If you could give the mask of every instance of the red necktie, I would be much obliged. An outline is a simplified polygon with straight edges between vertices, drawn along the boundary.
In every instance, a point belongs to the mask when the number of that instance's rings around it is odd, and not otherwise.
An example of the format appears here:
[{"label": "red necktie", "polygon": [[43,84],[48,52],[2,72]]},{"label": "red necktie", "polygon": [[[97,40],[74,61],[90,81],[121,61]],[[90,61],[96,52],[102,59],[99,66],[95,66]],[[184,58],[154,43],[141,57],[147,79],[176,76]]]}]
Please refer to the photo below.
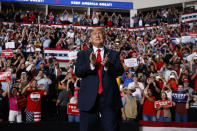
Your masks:
[{"label": "red necktie", "polygon": [[101,60],[102,60],[100,52],[102,51],[99,49],[97,51],[97,57],[96,61],[98,66],[98,71],[99,79],[99,83],[98,94],[101,94],[103,92],[102,83],[102,69]]}]

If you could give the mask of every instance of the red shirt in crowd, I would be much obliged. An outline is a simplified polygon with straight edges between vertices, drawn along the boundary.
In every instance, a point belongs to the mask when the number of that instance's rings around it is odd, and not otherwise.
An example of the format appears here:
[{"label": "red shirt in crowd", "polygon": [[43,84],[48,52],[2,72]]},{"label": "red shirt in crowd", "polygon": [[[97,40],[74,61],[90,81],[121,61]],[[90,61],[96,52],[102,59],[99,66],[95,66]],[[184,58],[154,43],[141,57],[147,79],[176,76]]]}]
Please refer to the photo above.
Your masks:
[{"label": "red shirt in crowd", "polygon": [[178,88],[177,82],[174,80],[170,80],[167,82],[171,84],[170,85],[172,89],[173,90],[177,90]]},{"label": "red shirt in crowd", "polygon": [[110,20],[108,20],[108,26],[112,26],[112,21]]},{"label": "red shirt in crowd", "polygon": [[157,70],[159,70],[163,67],[164,63],[162,62],[156,62],[155,65],[156,63]]},{"label": "red shirt in crowd", "polygon": [[151,97],[154,101],[152,102],[150,101],[146,98],[145,98],[143,106],[143,114],[150,115],[156,115],[156,109],[154,107],[154,102],[156,100],[155,96],[151,96]]},{"label": "red shirt in crowd", "polygon": [[26,111],[37,112],[41,112],[41,98],[44,94],[44,90],[36,90],[30,89],[26,91],[28,95],[27,98],[27,106]]},{"label": "red shirt in crowd", "polygon": [[35,21],[36,16],[32,13],[28,16],[31,18],[28,19],[32,22],[36,22]]}]

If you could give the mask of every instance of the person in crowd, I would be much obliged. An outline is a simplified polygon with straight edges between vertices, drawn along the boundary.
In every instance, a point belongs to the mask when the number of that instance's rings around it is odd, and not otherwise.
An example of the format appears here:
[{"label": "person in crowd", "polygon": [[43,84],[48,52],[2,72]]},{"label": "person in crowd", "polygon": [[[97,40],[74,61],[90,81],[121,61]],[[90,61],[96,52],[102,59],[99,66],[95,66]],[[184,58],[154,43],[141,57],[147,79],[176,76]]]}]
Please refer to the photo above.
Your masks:
[{"label": "person in crowd", "polygon": [[67,121],[68,116],[67,113],[67,105],[71,96],[67,93],[69,93],[67,85],[68,80],[67,79],[63,79],[61,82],[62,87],[62,91],[60,92],[56,101],[56,106],[57,106],[59,107],[58,120],[65,121]]},{"label": "person in crowd", "polygon": [[44,75],[44,71],[42,70],[40,70],[38,74],[35,78],[37,81],[38,86],[41,86],[39,85],[43,84],[46,90],[47,92],[49,87],[49,86],[52,82],[50,78],[45,74]]},{"label": "person in crowd", "polygon": [[133,82],[133,73],[131,69],[128,69],[127,71],[123,73],[122,78],[124,85],[124,87],[128,87],[129,83]]},{"label": "person in crowd", "polygon": [[[70,114],[68,116],[68,122],[75,122],[79,123],[80,121],[80,115],[76,115]],[[73,98],[72,96],[69,103],[74,104],[78,104],[78,92],[76,91],[75,90],[74,94]]]},{"label": "person in crowd", "polygon": [[135,92],[132,93],[132,95],[136,97],[136,100],[141,101],[143,94],[144,90],[144,86],[143,83],[139,82],[138,83],[138,79],[137,75],[134,75],[133,78],[134,81],[128,84],[130,85],[127,86],[131,85],[129,86],[134,86],[135,88]]},{"label": "person in crowd", "polygon": [[192,94],[194,90],[193,88],[189,87],[189,81],[186,77],[186,79],[183,79],[183,86],[184,90],[187,90],[185,91],[189,93],[189,97],[192,98]]},{"label": "person in crowd", "polygon": [[[165,107],[161,106],[161,107],[156,109],[157,111],[157,120],[160,121],[169,121],[167,122],[171,121],[171,112],[170,107]],[[167,100],[168,100],[167,94],[165,92],[161,92],[161,100],[164,100],[162,101]]]},{"label": "person in crowd", "polygon": [[72,21],[73,25],[77,23],[78,21],[78,13],[76,12],[74,12],[73,8],[72,10],[73,22]]},{"label": "person in crowd", "polygon": [[49,17],[49,21],[50,23],[54,23],[54,17],[53,12],[50,12]]},{"label": "person in crowd", "polygon": [[141,105],[143,105],[142,118],[144,121],[156,121],[156,109],[154,107],[154,103],[156,99],[155,96],[152,95],[152,90],[147,86],[144,90],[144,94],[142,99],[141,101]]},{"label": "person in crowd", "polygon": [[9,110],[10,108],[9,113],[9,117],[8,119],[10,123],[17,122],[17,123],[21,123],[22,121],[22,115],[21,110],[18,105],[17,96],[18,94],[19,96],[19,92],[18,92],[16,87],[13,87],[11,90],[10,87],[11,82],[8,78],[6,81],[8,82],[8,92],[7,92],[9,100]]},{"label": "person in crowd", "polygon": [[188,121],[191,122],[197,122],[196,113],[197,115],[197,93],[195,90],[192,94],[192,97],[189,96],[189,100],[188,98],[186,105],[186,109],[188,109]]},{"label": "person in crowd", "polygon": [[8,87],[5,91],[0,87],[0,123],[4,122],[6,119],[6,114],[5,116],[6,110],[5,112],[7,104],[6,103],[6,98],[5,98],[8,92],[8,88],[9,89]]},{"label": "person in crowd", "polygon": [[168,79],[168,83],[169,83],[172,89],[173,90],[177,90],[178,85],[178,81],[175,74],[172,72],[169,77]]},{"label": "person in crowd", "polygon": [[[188,115],[186,107],[186,102],[178,102],[174,103],[176,109],[175,110],[175,114],[176,112],[175,117],[175,121],[178,122],[187,122],[188,120]],[[178,85],[178,91],[183,91],[184,90],[183,85]],[[189,93],[187,93],[187,96],[189,96]]]},{"label": "person in crowd", "polygon": [[127,88],[125,88],[126,90],[126,95],[124,95],[122,99],[123,107],[121,110],[122,113],[122,117],[123,121],[128,122],[135,122],[137,117],[138,112],[137,107],[137,102],[136,97],[132,94],[136,91],[136,87],[130,84],[129,84]]},{"label": "person in crowd", "polygon": [[23,95],[26,91],[27,95],[27,99],[26,116],[26,121],[27,123],[32,122],[39,122],[41,119],[41,100],[42,96],[47,94],[46,90],[44,89],[38,89],[37,81],[36,79],[32,79],[34,80],[30,81],[28,85],[24,88],[23,87],[22,93]]},{"label": "person in crowd", "polygon": [[69,12],[65,9],[63,13],[62,14],[63,19],[62,20],[61,22],[64,24],[69,24],[70,22],[68,20],[69,16]]}]

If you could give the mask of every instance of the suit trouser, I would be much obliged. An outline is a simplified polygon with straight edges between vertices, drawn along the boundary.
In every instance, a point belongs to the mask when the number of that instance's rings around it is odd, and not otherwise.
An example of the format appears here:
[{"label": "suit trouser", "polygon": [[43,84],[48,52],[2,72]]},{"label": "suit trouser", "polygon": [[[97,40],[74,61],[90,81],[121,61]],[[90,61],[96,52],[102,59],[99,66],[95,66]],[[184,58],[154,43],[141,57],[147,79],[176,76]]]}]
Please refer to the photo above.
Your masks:
[{"label": "suit trouser", "polygon": [[98,95],[96,102],[94,106],[90,111],[86,111],[80,110],[80,131],[98,131],[100,127],[99,128],[100,122],[101,122],[103,126],[104,130],[105,131],[119,131],[119,124],[120,116],[119,118],[120,112],[120,110],[116,110],[108,106],[105,106],[105,100],[103,96],[102,95]]}]

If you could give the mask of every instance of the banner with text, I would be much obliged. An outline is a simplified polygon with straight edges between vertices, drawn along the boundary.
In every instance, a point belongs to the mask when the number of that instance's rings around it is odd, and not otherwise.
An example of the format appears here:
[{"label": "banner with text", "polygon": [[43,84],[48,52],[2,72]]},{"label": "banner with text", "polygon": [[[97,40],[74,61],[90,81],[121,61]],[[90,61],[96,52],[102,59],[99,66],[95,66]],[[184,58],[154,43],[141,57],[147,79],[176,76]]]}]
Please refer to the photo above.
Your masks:
[{"label": "banner with text", "polygon": [[78,115],[80,115],[80,111],[77,107],[77,104],[68,103],[67,108],[67,114]]},{"label": "banner with text", "polygon": [[46,60],[48,57],[54,56],[58,61],[64,62],[68,62],[73,59],[76,59],[77,55],[77,51],[75,51],[64,49],[57,49],[49,48],[45,48],[44,51],[44,55]]},{"label": "banner with text", "polygon": [[75,51],[70,51],[68,54],[68,56],[70,60],[77,59],[77,53],[79,52]]},{"label": "banner with text", "polygon": [[190,43],[191,41],[191,36],[182,36],[181,39],[182,39],[182,43]]},{"label": "banner with text", "polygon": [[7,77],[11,82],[11,72],[0,72],[0,82],[6,82]]},{"label": "banner with text", "polygon": [[93,0],[2,0],[0,1],[16,2],[30,3],[37,4],[43,4],[58,5],[75,6],[89,7],[93,7],[108,8],[116,8],[129,9],[133,9],[133,2],[122,2],[121,0],[121,2],[107,1],[106,0],[102,1],[98,0],[99,1]]},{"label": "banner with text", "polygon": [[157,36],[156,39],[158,42],[164,42],[165,39],[164,36]]},{"label": "banner with text", "polygon": [[138,66],[137,59],[138,58],[132,58],[128,59],[124,59],[124,62],[127,67],[134,67]]},{"label": "banner with text", "polygon": [[190,37],[195,39],[196,42],[197,40],[197,32],[191,32],[190,31],[189,36],[192,36]]},{"label": "banner with text", "polygon": [[156,107],[154,108],[167,107],[171,107],[172,105],[172,104],[171,100],[158,100],[160,101],[155,101],[154,106]]},{"label": "banner with text", "polygon": [[2,50],[1,55],[3,57],[13,57],[13,50]]},{"label": "banner with text", "polygon": [[7,49],[11,49],[9,48],[14,49],[15,47],[15,42],[6,42],[5,44],[5,48]]},{"label": "banner with text", "polygon": [[186,94],[186,91],[172,91],[172,101],[177,102],[186,102],[188,97]]}]

